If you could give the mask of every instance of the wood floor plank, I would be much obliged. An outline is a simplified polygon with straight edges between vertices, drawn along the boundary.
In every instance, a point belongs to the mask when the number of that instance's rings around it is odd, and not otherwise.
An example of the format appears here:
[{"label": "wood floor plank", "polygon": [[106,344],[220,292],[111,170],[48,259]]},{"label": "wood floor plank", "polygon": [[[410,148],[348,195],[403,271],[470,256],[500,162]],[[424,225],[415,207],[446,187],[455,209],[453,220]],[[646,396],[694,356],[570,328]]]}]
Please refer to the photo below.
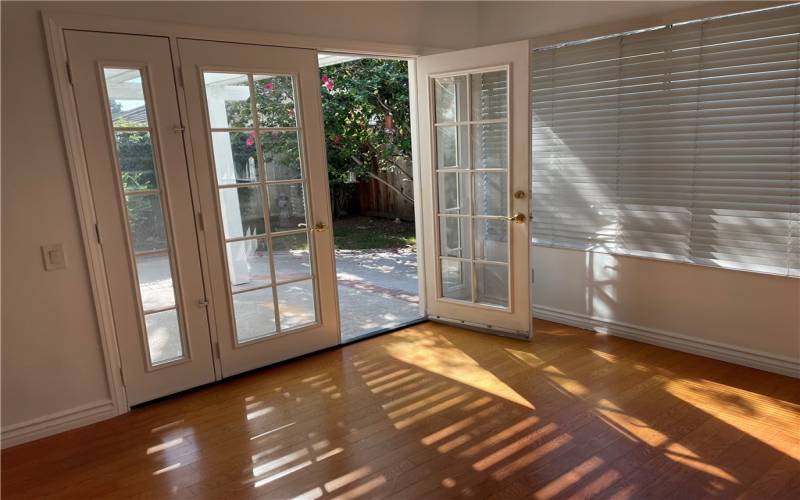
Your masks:
[{"label": "wood floor plank", "polygon": [[474,333],[450,326],[428,323],[244,375],[137,408],[120,417],[2,451],[2,498],[489,498],[673,498],[732,497],[792,498],[800,485],[800,381],[794,379],[544,321],[536,321],[537,335],[531,342]]}]

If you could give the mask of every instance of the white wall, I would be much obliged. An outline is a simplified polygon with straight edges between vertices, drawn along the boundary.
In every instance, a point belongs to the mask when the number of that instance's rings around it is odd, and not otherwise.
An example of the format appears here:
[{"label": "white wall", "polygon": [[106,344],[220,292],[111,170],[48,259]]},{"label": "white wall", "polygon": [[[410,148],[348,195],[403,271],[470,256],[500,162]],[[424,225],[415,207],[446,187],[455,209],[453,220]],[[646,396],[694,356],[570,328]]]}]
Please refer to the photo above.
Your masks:
[{"label": "white wall", "polygon": [[[16,3],[2,2],[2,211],[2,409],[0,417],[4,429],[109,398],[87,270],[60,128],[39,12],[43,7],[76,12],[295,34],[408,45],[425,52],[445,48],[460,48],[534,36],[543,37],[584,25],[612,22],[616,15],[626,19],[653,15],[688,4],[675,2],[626,2],[614,6],[603,2],[550,2],[526,4],[448,2],[432,4],[405,2],[370,4],[360,3],[196,2],[92,2]],[[774,278],[686,267],[678,271],[665,271],[671,264],[643,262],[619,264],[618,294],[626,303],[615,307],[615,317],[655,324],[698,336],[708,335],[755,348],[777,352],[790,352],[792,328],[797,328],[797,283]],[[585,269],[583,254],[535,251],[537,272],[536,301],[556,307],[586,312],[585,294],[597,284],[577,271],[576,258]],[[44,273],[40,253],[41,244],[63,243],[69,266],[64,270]],[[694,292],[696,299],[707,299],[709,289],[721,294],[712,312],[698,316],[686,294]],[[641,276],[662,276],[658,287]],[[680,274],[693,285],[689,287],[673,281]],[[782,312],[769,319],[764,311],[778,309]]]},{"label": "white wall", "polygon": [[601,321],[635,326],[661,335],[668,344],[675,335],[722,346],[753,355],[758,360],[770,362],[769,358],[791,359],[800,364],[800,280],[760,274],[591,252],[534,247],[533,256],[535,275],[533,298],[536,309],[554,309],[575,315],[577,319],[595,318]]}]

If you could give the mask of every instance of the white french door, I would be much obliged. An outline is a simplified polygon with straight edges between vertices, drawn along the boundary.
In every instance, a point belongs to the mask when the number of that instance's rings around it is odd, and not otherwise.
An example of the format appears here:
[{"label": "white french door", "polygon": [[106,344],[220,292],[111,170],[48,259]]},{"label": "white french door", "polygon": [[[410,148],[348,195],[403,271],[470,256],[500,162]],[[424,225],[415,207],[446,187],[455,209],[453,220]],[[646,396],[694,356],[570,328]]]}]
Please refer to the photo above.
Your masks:
[{"label": "white french door", "polygon": [[[66,30],[65,37],[98,230],[106,270],[128,404],[133,405],[339,343],[333,248],[316,51],[186,40],[177,40],[183,78],[178,79],[169,38]],[[179,102],[182,79],[187,115],[182,117]]]},{"label": "white french door", "polygon": [[199,195],[206,224],[203,234],[211,269],[211,284],[222,373],[227,376],[339,344],[338,315],[331,220],[316,50],[308,50],[180,39],[179,45],[193,155],[198,169]]},{"label": "white french door", "polygon": [[427,56],[418,59],[419,126],[422,176],[426,298],[429,317],[483,330],[527,338],[531,332],[529,238],[529,43],[525,41]]},{"label": "white french door", "polygon": [[215,376],[192,200],[169,43],[168,38],[73,31],[66,31],[65,36],[85,155],[96,213],[98,234],[104,257],[128,403],[132,405],[213,381]]}]

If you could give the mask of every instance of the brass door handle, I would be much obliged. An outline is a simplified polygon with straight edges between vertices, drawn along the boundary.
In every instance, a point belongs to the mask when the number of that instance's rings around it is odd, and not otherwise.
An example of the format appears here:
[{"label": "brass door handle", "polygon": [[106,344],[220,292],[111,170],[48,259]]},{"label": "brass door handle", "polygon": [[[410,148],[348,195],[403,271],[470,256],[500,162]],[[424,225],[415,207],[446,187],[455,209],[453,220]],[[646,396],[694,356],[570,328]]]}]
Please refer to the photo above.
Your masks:
[{"label": "brass door handle", "polygon": [[317,222],[314,228],[315,231],[320,232],[324,231],[327,229],[327,225],[323,222]]},{"label": "brass door handle", "polygon": [[505,219],[511,221],[515,223],[520,224],[524,223],[526,220],[526,215],[523,213],[519,212],[509,217],[505,217]]}]

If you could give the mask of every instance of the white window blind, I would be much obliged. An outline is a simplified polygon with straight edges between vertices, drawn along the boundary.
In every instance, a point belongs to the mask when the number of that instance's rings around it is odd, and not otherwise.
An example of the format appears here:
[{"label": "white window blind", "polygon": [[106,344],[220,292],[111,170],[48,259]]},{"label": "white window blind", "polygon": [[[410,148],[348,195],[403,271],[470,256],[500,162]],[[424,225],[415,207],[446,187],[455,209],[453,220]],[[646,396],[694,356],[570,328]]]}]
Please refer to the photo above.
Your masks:
[{"label": "white window blind", "polygon": [[679,25],[534,51],[532,57],[533,169],[533,243],[537,245],[624,254],[800,277],[800,6],[794,6]]}]

